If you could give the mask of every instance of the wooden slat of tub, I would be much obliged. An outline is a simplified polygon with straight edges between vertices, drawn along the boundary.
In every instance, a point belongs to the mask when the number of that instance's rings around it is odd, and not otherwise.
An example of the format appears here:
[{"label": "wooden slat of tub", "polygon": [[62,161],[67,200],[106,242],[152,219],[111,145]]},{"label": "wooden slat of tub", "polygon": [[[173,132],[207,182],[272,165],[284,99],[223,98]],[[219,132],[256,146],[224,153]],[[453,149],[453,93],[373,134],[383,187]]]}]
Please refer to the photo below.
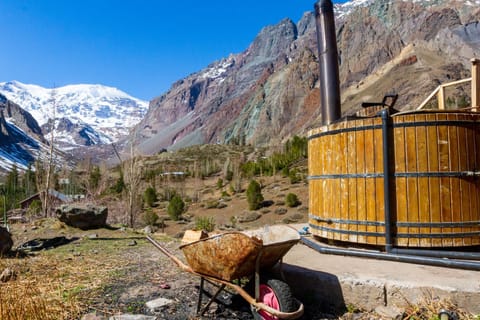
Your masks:
[{"label": "wooden slat of tub", "polygon": [[[322,216],[326,218],[330,218],[332,213],[331,212],[331,197],[330,193],[331,187],[331,179],[321,179],[323,180],[322,184],[321,189],[323,193],[322,200]],[[322,137],[323,142],[323,154],[322,156],[324,160],[324,164],[322,172],[327,175],[330,171],[331,162],[330,160],[331,136],[327,135]],[[332,239],[332,232],[325,232],[327,238]],[[323,222],[323,226],[330,227],[330,226],[324,223]]]},{"label": "wooden slat of tub", "polygon": [[[420,222],[418,196],[418,177],[407,177],[407,221],[413,223]],[[416,136],[416,127],[405,127],[406,161],[406,172],[410,173],[413,172],[417,172]],[[418,238],[409,238],[408,243],[410,247],[415,247],[420,245],[420,242]],[[417,227],[411,227],[407,230],[409,234],[419,234],[421,230]],[[410,115],[405,117],[405,121],[411,123],[415,121],[415,115]]]},{"label": "wooden slat of tub", "polygon": [[[366,178],[365,184],[366,188],[365,190],[366,204],[366,220],[370,222],[376,222],[376,196],[375,192],[376,182],[375,183],[376,178]],[[365,173],[372,174],[376,173],[375,170],[374,147],[374,131],[371,129],[365,131]],[[366,243],[375,245],[377,241],[376,237],[369,236]],[[365,119],[365,126],[372,126],[374,123],[373,119]],[[376,226],[367,226],[366,230],[369,232],[376,232]]]},{"label": "wooden slat of tub", "polygon": [[[376,214],[376,221],[381,222],[385,221],[384,194],[384,177],[375,179],[376,184],[375,188],[376,192],[375,200]],[[374,150],[375,166],[375,172],[382,173],[383,175],[383,134],[381,129],[376,129],[374,132],[374,136],[375,146]],[[385,237],[377,237],[377,245],[385,245]],[[379,226],[375,228],[376,232],[384,234],[386,228]],[[380,124],[380,120],[375,121]],[[394,146],[389,146],[390,149]],[[396,221],[392,221],[393,224]]]},{"label": "wooden slat of tub", "polygon": [[[318,217],[323,218],[327,217],[325,210],[326,205],[324,200],[325,192],[322,186],[324,180],[315,180],[315,193],[317,198],[317,202],[316,211]],[[318,149],[319,149],[317,161],[318,161],[318,172],[315,173],[319,175],[324,174],[326,167],[326,156],[325,152],[326,142],[325,136],[323,136],[316,138],[318,141]],[[318,235],[322,237],[326,237],[327,233],[322,230],[318,230]],[[318,225],[323,226],[326,224],[323,222],[319,222]]]},{"label": "wooden slat of tub", "polygon": [[[450,172],[450,148],[451,140],[449,143],[449,128],[445,125],[438,125],[437,130],[438,134],[439,168],[439,172]],[[451,211],[451,200],[450,195],[451,191],[450,184],[450,178],[446,177],[440,177],[440,187],[441,221],[447,223],[452,222]],[[448,247],[453,245],[453,240],[448,238],[442,238],[442,245]],[[447,115],[438,113],[437,118],[439,122],[447,120]],[[442,228],[442,233],[452,233],[452,228]]]},{"label": "wooden slat of tub", "polygon": [[[356,132],[350,130],[347,134],[348,140],[347,149],[348,147],[347,156],[348,160],[347,169],[347,174],[357,174],[358,170],[357,167],[356,144],[357,146],[356,136]],[[350,178],[348,181],[348,192],[349,196],[348,203],[348,219],[354,221],[358,220],[357,201],[357,178]],[[358,230],[358,224],[349,224],[348,230],[353,233],[349,235],[349,241],[356,243],[358,242],[358,237],[356,233]],[[350,128],[355,126],[355,122],[352,121],[348,123]]]},{"label": "wooden slat of tub", "polygon": [[[417,169],[419,173],[428,172],[427,132],[427,126],[416,126],[417,164]],[[429,184],[428,177],[420,177],[417,179],[418,183],[418,199],[419,221],[426,222],[430,222]],[[420,247],[428,247],[432,245],[432,239],[427,236],[423,238],[420,238]],[[422,227],[419,232],[422,234],[427,235],[431,233],[431,227]],[[421,122],[426,122],[426,115],[416,115],[416,121]]]},{"label": "wooden slat of tub", "polygon": [[[459,153],[464,153],[465,149],[461,147],[459,139],[459,126],[448,126],[449,136],[449,140],[450,170],[453,172],[460,172],[460,166]],[[463,178],[457,177],[450,178],[450,185],[451,217],[451,221],[457,223],[462,222],[461,209],[461,202],[460,181]],[[459,237],[452,239],[454,246],[463,246],[463,237]],[[458,114],[454,114],[449,117],[458,123],[462,118]],[[462,227],[456,227],[451,230],[456,233],[460,233],[464,231]]]},{"label": "wooden slat of tub", "polygon": [[[366,205],[366,189],[365,178],[357,178],[357,209],[358,207],[357,217],[359,221],[363,221],[367,220]],[[357,172],[361,174],[365,173],[365,131],[361,130],[356,132],[356,138],[357,168]],[[355,120],[357,127],[363,127],[365,123],[364,120]],[[360,243],[366,243],[366,237],[362,235],[358,235],[358,239]],[[366,226],[362,225],[358,225],[358,232],[363,232],[367,231]]]},{"label": "wooden slat of tub", "polygon": [[[457,131],[458,145],[459,150],[458,155],[458,165],[459,171],[469,171],[468,159],[474,150],[470,150],[469,145],[468,135],[467,131],[470,131],[468,126],[459,126]],[[470,221],[469,202],[469,194],[470,190],[469,183],[468,179],[459,179],[459,200],[458,198],[459,205],[460,217],[461,221]],[[461,240],[463,245],[471,245],[471,237],[465,237]],[[459,115],[458,117],[459,121],[464,121],[470,118],[465,115]],[[462,232],[470,232],[472,228],[468,227],[464,227],[459,230]]]},{"label": "wooden slat of tub", "polygon": [[[439,172],[438,147],[438,130],[437,126],[427,126],[427,143],[428,165],[428,172]],[[441,208],[440,203],[440,179],[437,177],[431,177],[428,179],[429,183],[428,194],[430,201],[430,220],[432,223],[441,222],[441,216],[440,212]],[[442,240],[438,238],[432,238],[432,245],[436,247],[442,247]],[[437,116],[434,114],[426,114],[426,121],[432,122],[437,120]],[[435,228],[431,227],[431,233],[441,233],[441,228]]]},{"label": "wooden slat of tub", "polygon": [[[471,184],[471,193],[470,193],[472,200],[471,215],[472,213],[472,220],[476,221],[480,221],[480,179],[476,178]],[[476,152],[475,155],[475,165],[473,168],[478,171],[480,170],[480,115],[477,114],[474,118],[476,119],[477,123],[473,130],[474,130],[475,141],[474,143]],[[480,236],[472,237],[472,245],[480,245]],[[480,231],[480,226],[477,226],[474,231]]]},{"label": "wooden slat of tub", "polygon": [[[346,174],[348,170],[347,168],[348,164],[348,134],[345,132],[340,135],[339,148],[339,170],[342,174]],[[340,181],[340,201],[339,205],[340,217],[343,220],[349,220],[348,205],[348,179],[343,177]],[[349,241],[349,235],[342,233],[340,237],[342,241]],[[341,224],[340,228],[343,230],[348,230],[349,226],[348,224]]]},{"label": "wooden slat of tub", "polygon": [[318,173],[318,161],[316,161],[318,158],[318,139],[311,139],[308,144],[309,146],[309,157],[311,154],[312,159],[315,159],[315,161],[309,161],[309,174],[312,175]]},{"label": "wooden slat of tub", "polygon": [[[402,177],[397,177],[395,180],[396,216],[398,222],[408,222],[407,209],[407,195],[406,178]],[[400,173],[405,173],[406,171],[405,137],[405,131],[403,127],[394,128],[394,142],[395,148],[394,152],[395,164],[395,172]],[[408,246],[408,239],[404,238],[397,238],[396,242],[400,246]],[[397,227],[397,233],[404,234],[408,232],[408,228],[404,227]],[[400,125],[404,122],[402,117],[395,118],[395,122]]]},{"label": "wooden slat of tub", "polygon": [[[340,179],[331,179],[330,183],[331,189],[329,190],[330,200],[330,207],[331,217],[338,219],[342,218],[341,217],[340,206],[341,191],[340,186]],[[335,174],[340,174],[339,162],[339,158],[344,155],[339,155],[340,151],[339,147],[341,134],[330,135],[331,141],[330,149],[332,153],[331,161],[332,159],[331,168],[331,172]],[[333,238],[335,240],[341,240],[341,233],[334,233]],[[341,224],[336,223],[334,225],[337,230],[341,229]]]}]

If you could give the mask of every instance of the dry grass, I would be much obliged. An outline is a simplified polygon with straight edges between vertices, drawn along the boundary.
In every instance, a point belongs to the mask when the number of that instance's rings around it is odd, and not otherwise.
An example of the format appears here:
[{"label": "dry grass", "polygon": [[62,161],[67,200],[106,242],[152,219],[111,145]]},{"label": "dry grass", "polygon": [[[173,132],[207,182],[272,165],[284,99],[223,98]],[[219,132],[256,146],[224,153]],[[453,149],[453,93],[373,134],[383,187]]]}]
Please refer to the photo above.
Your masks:
[{"label": "dry grass", "polygon": [[65,294],[69,290],[68,286],[72,284],[61,282],[61,270],[57,268],[58,261],[49,261],[43,258],[10,259],[5,261],[0,261],[0,269],[3,270],[7,264],[17,275],[17,279],[0,284],[0,319],[10,320],[37,319],[74,319],[80,314],[82,307],[76,296]]},{"label": "dry grass", "polygon": [[412,304],[407,307],[404,312],[402,319],[407,320],[439,320],[439,313],[443,310],[448,311],[451,315],[450,319],[473,320],[480,320],[480,315],[474,315],[467,312],[458,308],[454,303],[447,299],[441,299],[435,298],[425,297],[423,302],[419,304]]},{"label": "dry grass", "polygon": [[6,268],[13,270],[17,278],[4,283],[0,282],[0,319],[5,320],[43,319],[41,320],[78,319],[88,308],[89,300],[94,298],[95,293],[114,278],[120,271],[126,267],[126,263],[120,263],[122,251],[118,250],[119,242],[122,247],[129,238],[123,238],[113,241],[98,241],[86,239],[80,239],[73,243],[51,250],[41,252],[35,256],[29,256],[21,258],[14,258],[0,259],[0,273]]}]

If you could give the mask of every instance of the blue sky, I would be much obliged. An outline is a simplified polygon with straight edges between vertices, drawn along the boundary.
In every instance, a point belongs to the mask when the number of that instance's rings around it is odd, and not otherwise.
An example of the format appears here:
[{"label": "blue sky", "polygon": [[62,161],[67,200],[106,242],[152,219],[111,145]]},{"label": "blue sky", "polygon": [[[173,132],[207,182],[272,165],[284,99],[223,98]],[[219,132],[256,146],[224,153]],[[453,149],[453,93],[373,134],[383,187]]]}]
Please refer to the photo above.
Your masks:
[{"label": "blue sky", "polygon": [[245,50],[262,27],[276,23],[287,16],[297,23],[304,12],[313,10],[314,0],[276,0],[211,1],[113,0],[0,0],[0,82],[15,80],[26,83],[50,87],[82,83],[102,84],[116,87],[138,98],[149,100],[167,91],[173,82],[205,67],[210,63],[223,57]]}]

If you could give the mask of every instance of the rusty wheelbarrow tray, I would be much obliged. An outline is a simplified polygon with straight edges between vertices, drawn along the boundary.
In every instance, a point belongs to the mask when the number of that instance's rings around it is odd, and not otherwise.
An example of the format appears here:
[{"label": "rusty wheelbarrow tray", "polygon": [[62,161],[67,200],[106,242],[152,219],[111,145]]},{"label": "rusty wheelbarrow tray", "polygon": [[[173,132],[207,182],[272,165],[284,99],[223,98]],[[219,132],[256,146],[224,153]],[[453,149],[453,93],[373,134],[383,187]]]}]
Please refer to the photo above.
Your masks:
[{"label": "rusty wheelbarrow tray", "polygon": [[[215,235],[186,244],[180,246],[186,258],[188,265],[184,263],[159,243],[147,235],[147,239],[179,266],[183,270],[201,277],[201,290],[203,290],[203,279],[215,284],[219,284],[220,288],[201,313],[204,313],[214,298],[226,287],[233,289],[249,303],[254,311],[262,310],[280,319],[297,319],[303,315],[303,304],[299,303],[298,310],[291,312],[285,312],[275,309],[259,300],[260,294],[260,272],[274,266],[300,239],[298,232],[293,228],[282,225],[275,225],[252,231],[242,232],[228,232]],[[239,285],[231,282],[240,278],[255,276],[255,299]],[[199,305],[202,300],[199,296]]]}]

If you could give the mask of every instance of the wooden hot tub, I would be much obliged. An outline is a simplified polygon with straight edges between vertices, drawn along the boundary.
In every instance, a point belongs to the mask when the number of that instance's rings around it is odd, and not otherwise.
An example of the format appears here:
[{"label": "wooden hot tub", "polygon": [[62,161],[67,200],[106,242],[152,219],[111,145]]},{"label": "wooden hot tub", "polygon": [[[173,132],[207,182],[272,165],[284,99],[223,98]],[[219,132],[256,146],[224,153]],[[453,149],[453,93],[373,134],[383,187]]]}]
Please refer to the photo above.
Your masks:
[{"label": "wooden hot tub", "polygon": [[[349,119],[320,127],[309,132],[309,223],[313,234],[321,238],[370,245],[386,245],[385,216],[389,221],[392,245],[400,247],[454,247],[475,246],[480,244],[480,113],[436,110],[405,113],[383,117]],[[385,169],[388,173],[387,185],[385,182]]]}]

